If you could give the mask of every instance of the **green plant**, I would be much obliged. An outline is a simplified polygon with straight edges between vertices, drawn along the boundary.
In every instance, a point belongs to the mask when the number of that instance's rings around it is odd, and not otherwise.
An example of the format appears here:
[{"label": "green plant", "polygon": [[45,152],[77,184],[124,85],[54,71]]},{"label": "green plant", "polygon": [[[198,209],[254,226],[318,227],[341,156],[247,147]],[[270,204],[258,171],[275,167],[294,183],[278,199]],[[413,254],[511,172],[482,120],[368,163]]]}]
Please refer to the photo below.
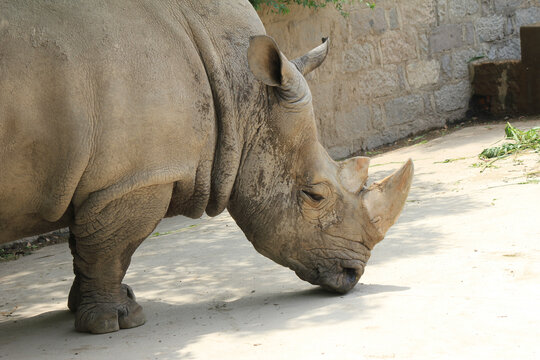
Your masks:
[{"label": "green plant", "polygon": [[524,150],[529,149],[539,152],[540,150],[540,127],[533,128],[527,131],[519,130],[507,122],[505,129],[506,139],[512,141],[496,147],[485,148],[478,156],[482,159],[492,159],[494,158],[499,159]]},{"label": "green plant", "polygon": [[516,154],[524,150],[530,149],[540,154],[540,127],[536,127],[526,131],[520,130],[516,128],[507,122],[505,129],[505,139],[511,141],[498,146],[484,149],[478,156],[478,157],[485,162],[481,163],[476,163],[471,166],[482,168],[481,173],[487,168],[492,167],[497,168],[492,164],[498,160],[506,157],[512,154]]},{"label": "green plant", "polygon": [[470,58],[467,62],[467,63],[471,63],[471,62],[485,58],[486,56],[482,54],[482,55],[475,56]]},{"label": "green plant", "polygon": [[348,3],[350,4],[356,2],[365,3],[369,7],[373,9],[375,6],[375,2],[362,0],[249,0],[250,2],[256,10],[260,9],[262,5],[266,5],[271,8],[273,12],[281,14],[289,13],[290,9],[289,9],[288,5],[293,4],[297,4],[301,5],[305,7],[312,8],[316,9],[326,7],[326,5],[330,3],[334,5],[336,9],[344,16],[349,15],[343,10],[343,5]]},{"label": "green plant", "polygon": [[485,171],[488,168],[498,168],[497,166],[493,165],[493,162],[497,160],[499,159],[497,159],[486,162],[473,163],[471,166],[471,167],[476,168],[481,168],[481,173]]},{"label": "green plant", "polygon": [[459,158],[453,158],[445,159],[444,161],[440,161],[434,162],[435,164],[438,163],[448,163],[455,162],[461,160],[468,159],[465,157],[461,157]]}]

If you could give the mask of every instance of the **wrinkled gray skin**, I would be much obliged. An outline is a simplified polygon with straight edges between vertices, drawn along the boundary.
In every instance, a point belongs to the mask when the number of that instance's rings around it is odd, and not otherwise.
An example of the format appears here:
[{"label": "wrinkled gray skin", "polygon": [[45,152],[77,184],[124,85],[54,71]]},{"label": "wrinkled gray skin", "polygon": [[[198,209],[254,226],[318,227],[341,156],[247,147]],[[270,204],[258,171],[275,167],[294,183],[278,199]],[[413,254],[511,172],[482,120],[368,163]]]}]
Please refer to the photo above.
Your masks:
[{"label": "wrinkled gray skin", "polygon": [[67,306],[76,313],[76,330],[103,333],[141,325],[146,320],[129,287],[121,283],[136,247],[149,235],[164,216],[184,215],[199,218],[205,210],[211,217],[227,209],[259,252],[296,272],[300,278],[338,292],[347,292],[358,282],[374,245],[382,239],[401,211],[411,183],[413,165],[410,161],[392,176],[366,190],[368,158],[354,158],[336,164],[318,142],[309,90],[303,75],[319,66],[327,54],[328,41],[293,62],[288,61],[271,38],[265,36],[262,24],[247,1],[56,1],[0,1],[0,238],[1,242],[69,226],[75,276]]}]

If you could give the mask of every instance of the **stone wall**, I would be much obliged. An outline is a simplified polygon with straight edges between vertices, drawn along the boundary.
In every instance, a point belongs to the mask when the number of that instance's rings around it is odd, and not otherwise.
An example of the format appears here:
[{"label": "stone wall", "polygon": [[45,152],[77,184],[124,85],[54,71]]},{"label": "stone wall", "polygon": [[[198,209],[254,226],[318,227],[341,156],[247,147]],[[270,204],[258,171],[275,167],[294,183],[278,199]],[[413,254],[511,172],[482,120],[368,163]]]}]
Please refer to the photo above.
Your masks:
[{"label": "stone wall", "polygon": [[273,14],[269,9],[263,9],[259,13],[269,35],[275,38],[284,53],[291,59],[304,53],[319,44],[322,37],[330,36],[331,44],[329,55],[323,66],[307,76],[312,91],[321,140],[334,158],[345,157],[360,150],[367,150],[430,128],[440,127],[449,122],[465,117],[470,97],[470,85],[468,64],[473,58],[483,56],[485,60],[520,59],[519,27],[525,24],[540,22],[540,0],[377,0],[374,11],[359,3],[347,7],[349,15],[346,19],[330,6],[319,10],[306,9],[300,6],[291,6],[291,13],[284,15]]}]

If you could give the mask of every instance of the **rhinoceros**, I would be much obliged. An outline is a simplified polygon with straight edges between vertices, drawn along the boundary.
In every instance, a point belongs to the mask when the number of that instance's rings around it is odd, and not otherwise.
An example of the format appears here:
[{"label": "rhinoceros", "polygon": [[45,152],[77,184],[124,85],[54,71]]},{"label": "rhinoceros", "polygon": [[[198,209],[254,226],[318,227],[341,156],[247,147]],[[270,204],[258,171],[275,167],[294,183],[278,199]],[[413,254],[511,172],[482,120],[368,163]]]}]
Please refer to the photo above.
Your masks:
[{"label": "rhinoceros", "polygon": [[289,61],[269,35],[248,1],[167,1],[131,0],[73,1],[53,0],[0,1],[0,239],[4,242],[69,226],[75,276],[68,300],[68,308],[75,313],[75,328],[81,332],[104,333],[140,325],[146,322],[141,306],[137,304],[131,288],[121,283],[136,249],[164,217],[180,215],[197,218],[205,213],[213,217],[227,209],[258,252],[295,272],[301,279],[342,294],[354,287],[362,274],[371,252],[400,214],[412,182],[413,166],[411,160],[383,181],[367,186],[369,158],[359,156],[335,163],[318,140],[310,90],[304,76],[322,64],[328,52],[328,40],[299,58]]}]

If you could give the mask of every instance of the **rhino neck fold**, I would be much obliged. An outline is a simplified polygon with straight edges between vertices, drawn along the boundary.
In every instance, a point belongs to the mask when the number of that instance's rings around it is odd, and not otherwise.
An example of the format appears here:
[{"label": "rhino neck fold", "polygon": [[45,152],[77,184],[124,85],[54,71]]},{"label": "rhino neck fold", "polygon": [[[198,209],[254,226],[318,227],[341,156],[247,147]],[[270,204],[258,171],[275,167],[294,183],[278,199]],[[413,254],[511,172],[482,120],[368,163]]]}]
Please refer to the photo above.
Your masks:
[{"label": "rhino neck fold", "polygon": [[[249,3],[243,4],[221,4],[221,2],[192,2],[191,7],[199,10],[194,13],[186,7],[180,5],[191,30],[192,38],[198,50],[212,90],[214,108],[216,119],[216,142],[211,175],[210,197],[205,212],[211,216],[219,215],[227,206],[240,166],[243,150],[255,128],[258,128],[258,120],[251,117],[257,113],[256,109],[263,105],[257,102],[261,98],[255,95],[264,93],[264,86],[258,83],[250,73],[247,62],[247,50],[250,35],[265,34],[264,28],[257,16],[252,16],[254,11]],[[256,19],[250,22],[245,19]],[[203,19],[200,14],[205,14]]]}]

